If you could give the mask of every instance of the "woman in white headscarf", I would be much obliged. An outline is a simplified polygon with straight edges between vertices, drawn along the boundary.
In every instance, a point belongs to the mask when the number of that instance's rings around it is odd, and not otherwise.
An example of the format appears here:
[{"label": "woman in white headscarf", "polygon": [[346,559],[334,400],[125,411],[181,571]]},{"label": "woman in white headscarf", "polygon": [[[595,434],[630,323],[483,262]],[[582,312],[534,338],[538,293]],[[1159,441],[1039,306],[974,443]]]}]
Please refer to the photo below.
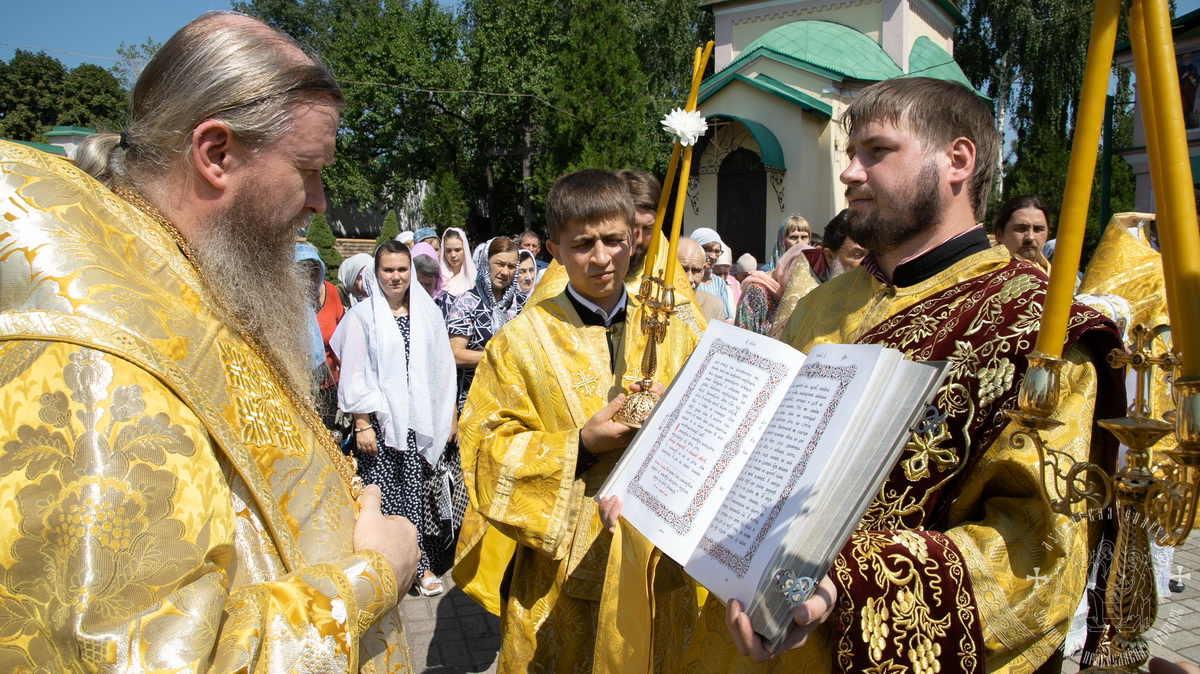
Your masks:
[{"label": "woman in white headscarf", "polygon": [[457,298],[474,286],[476,278],[476,267],[470,256],[471,252],[466,234],[461,228],[449,227],[444,232],[441,239],[440,254],[442,282],[442,289],[451,296]]},{"label": "woman in white headscarf", "polygon": [[351,307],[367,297],[368,287],[367,281],[363,277],[363,271],[373,265],[374,258],[370,254],[360,253],[345,259],[338,268],[338,278],[345,293],[344,306]]},{"label": "woman in white headscarf", "polygon": [[[441,312],[419,284],[411,282],[411,252],[402,242],[387,241],[377,249],[373,273],[366,282],[373,286],[369,297],[348,311],[330,341],[342,364],[338,399],[342,410],[353,415],[353,450],[360,476],[366,484],[378,484],[382,493],[382,510],[385,515],[402,515],[415,523],[421,556],[415,585],[423,596],[441,594],[443,585],[434,570],[445,570],[446,539],[453,540],[453,525],[448,536],[430,526],[446,520],[433,514],[421,491],[441,465],[450,459],[446,450],[455,415],[454,359],[446,336]],[[403,588],[407,579],[397,579]]]}]

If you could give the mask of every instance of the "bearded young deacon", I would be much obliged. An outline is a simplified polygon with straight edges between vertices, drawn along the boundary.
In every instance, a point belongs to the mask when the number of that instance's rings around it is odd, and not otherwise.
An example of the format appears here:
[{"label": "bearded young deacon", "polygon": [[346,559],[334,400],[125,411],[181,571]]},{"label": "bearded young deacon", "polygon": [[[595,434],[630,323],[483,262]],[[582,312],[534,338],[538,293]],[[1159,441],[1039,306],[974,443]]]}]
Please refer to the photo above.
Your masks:
[{"label": "bearded young deacon", "polygon": [[[820,343],[880,344],[902,350],[911,360],[949,360],[950,374],[813,600],[797,609],[789,652],[773,656],[764,649],[743,610],[750,596],[731,600],[728,607],[709,599],[687,651],[688,671],[921,672],[1033,671],[1054,666],[1071,617],[1084,590],[1095,529],[1051,512],[1040,494],[1038,455],[1033,447],[1012,442],[1005,410],[1013,408],[1038,329],[1048,279],[1039,268],[990,243],[979,222],[989,192],[998,139],[987,101],[958,83],[926,78],[901,78],[875,84],[862,91],[845,114],[849,165],[841,174],[850,211],[849,236],[871,252],[859,267],[829,280],[801,299],[780,337],[803,352]],[[1115,326],[1095,312],[1076,303],[1069,320],[1061,401],[1054,416],[1065,425],[1045,435],[1048,444],[1074,458],[1111,465],[1115,458],[1104,432],[1093,433],[1093,417],[1120,416],[1124,399],[1119,376],[1103,360],[1119,342]]]},{"label": "bearded young deacon", "polygon": [[282,34],[243,14],[211,13],[189,23],[168,40],[144,69],[132,93],[127,127],[120,137],[101,138],[101,171],[112,191],[65,161],[23,146],[0,143],[0,409],[0,496],[8,506],[8,524],[0,535],[1,671],[399,671],[408,669],[408,655],[396,608],[399,587],[411,585],[417,562],[414,528],[407,520],[380,515],[380,490],[370,485],[355,505],[354,468],[332,443],[313,406],[306,317],[312,311],[292,251],[299,227],[326,207],[320,172],[332,162],[342,94],[333,74]]}]

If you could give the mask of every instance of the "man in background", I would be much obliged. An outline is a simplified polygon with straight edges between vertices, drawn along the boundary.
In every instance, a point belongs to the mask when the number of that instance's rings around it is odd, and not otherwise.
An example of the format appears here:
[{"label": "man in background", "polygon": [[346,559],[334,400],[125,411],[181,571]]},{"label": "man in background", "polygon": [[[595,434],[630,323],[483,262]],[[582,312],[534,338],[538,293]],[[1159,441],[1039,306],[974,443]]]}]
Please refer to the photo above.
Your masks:
[{"label": "man in background", "polygon": [[542,247],[540,236],[535,232],[531,230],[526,230],[519,236],[519,247],[530,252],[533,255],[536,267],[538,271],[545,269],[548,265],[538,257]]},{"label": "man in background", "polygon": [[997,242],[1006,246],[1013,255],[1030,261],[1048,270],[1049,264],[1043,255],[1042,250],[1047,241],[1049,228],[1049,213],[1046,204],[1036,195],[1021,195],[1008,200],[999,208],[993,221],[992,232]]}]

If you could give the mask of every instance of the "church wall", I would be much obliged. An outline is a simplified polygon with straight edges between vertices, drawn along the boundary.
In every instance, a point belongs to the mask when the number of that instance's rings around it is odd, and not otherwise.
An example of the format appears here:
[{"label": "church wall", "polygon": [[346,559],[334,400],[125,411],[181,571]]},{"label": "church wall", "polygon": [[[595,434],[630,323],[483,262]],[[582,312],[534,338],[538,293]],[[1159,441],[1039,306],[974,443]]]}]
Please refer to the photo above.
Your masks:
[{"label": "church wall", "polygon": [[909,50],[918,37],[925,36],[953,56],[954,50],[953,36],[954,32],[954,25],[941,9],[937,7],[932,0],[910,0],[912,12],[909,22],[911,34],[908,40]]},{"label": "church wall", "polygon": [[[763,197],[766,201],[763,250],[769,252],[773,247],[776,230],[784,217],[793,213],[802,213],[819,232],[840,207],[840,189],[833,189],[838,177],[833,170],[831,122],[803,111],[795,105],[740,82],[730,84],[705,102],[701,109],[706,116],[722,113],[736,116],[763,124],[773,132],[781,145],[787,170],[783,177],[782,189],[784,205],[781,209],[776,189],[769,176]],[[690,232],[699,227],[717,228],[717,174],[700,175],[695,204],[699,213],[689,205],[685,215],[685,231]],[[729,149],[730,141],[736,139],[740,145],[758,152],[757,144],[741,124],[726,124],[717,131],[707,153],[726,153]]]}]

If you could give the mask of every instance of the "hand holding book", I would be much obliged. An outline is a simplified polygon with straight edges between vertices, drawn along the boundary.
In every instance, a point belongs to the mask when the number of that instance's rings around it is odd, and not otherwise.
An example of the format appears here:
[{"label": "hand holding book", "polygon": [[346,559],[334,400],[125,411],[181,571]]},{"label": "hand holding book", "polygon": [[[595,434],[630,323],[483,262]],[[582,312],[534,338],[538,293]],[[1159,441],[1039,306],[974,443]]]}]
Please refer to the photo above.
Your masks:
[{"label": "hand holding book", "polygon": [[[598,500],[618,495],[620,502],[605,501],[602,516],[607,527],[615,523],[617,513],[729,607],[736,598],[772,652],[793,643],[794,608],[810,599],[839,550],[843,547],[905,445],[910,430],[929,411],[928,402],[944,376],[944,364],[909,362],[901,352],[874,345],[818,344],[807,356],[773,339],[714,322],[597,495]],[[747,653],[756,652],[759,643],[743,640]]]}]

